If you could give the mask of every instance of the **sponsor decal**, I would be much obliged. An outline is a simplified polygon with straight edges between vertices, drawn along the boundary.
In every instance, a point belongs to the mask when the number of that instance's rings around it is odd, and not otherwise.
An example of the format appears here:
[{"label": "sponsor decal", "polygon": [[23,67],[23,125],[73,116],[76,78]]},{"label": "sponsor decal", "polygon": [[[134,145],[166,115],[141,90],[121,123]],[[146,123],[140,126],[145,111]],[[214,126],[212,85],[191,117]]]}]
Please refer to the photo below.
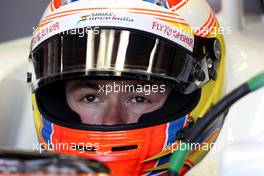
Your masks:
[{"label": "sponsor decal", "polygon": [[108,23],[115,22],[132,22],[130,23],[134,22],[134,19],[130,17],[125,14],[117,14],[110,12],[97,12],[82,16],[81,18],[77,23],[77,25],[82,22],[86,21],[105,22],[105,23],[110,22]]},{"label": "sponsor decal", "polygon": [[[191,51],[193,51],[194,40],[192,32],[186,31],[186,25],[182,23],[182,20],[170,20],[170,16],[168,17],[156,18],[156,16],[150,15],[145,15],[137,14],[121,11],[117,11],[106,9],[99,11],[97,10],[88,12],[86,11],[77,15],[71,16],[71,14],[66,14],[67,18],[63,15],[63,18],[50,19],[58,22],[44,21],[39,28],[34,32],[34,36],[32,44],[33,49],[38,46],[41,42],[45,40],[52,35],[58,34],[59,32],[74,34],[79,33],[82,37],[86,32],[91,29],[96,29],[96,34],[100,26],[106,26],[113,27],[113,26],[139,30],[146,31],[168,39],[179,44],[180,45]],[[79,28],[83,28],[80,31]],[[73,19],[75,20],[68,20]],[[180,26],[183,25],[183,27]]]},{"label": "sponsor decal", "polygon": [[34,45],[38,42],[43,38],[49,34],[53,32],[61,30],[60,29],[60,27],[59,22],[57,22],[55,23],[50,25],[46,27],[41,28],[37,28],[34,32],[33,34],[32,45]]},{"label": "sponsor decal", "polygon": [[194,42],[193,38],[192,38],[181,32],[182,31],[178,28],[172,28],[171,26],[162,24],[156,21],[153,21],[152,24],[152,30],[157,31],[163,36],[167,36],[169,38],[175,38],[182,41],[192,47]]}]

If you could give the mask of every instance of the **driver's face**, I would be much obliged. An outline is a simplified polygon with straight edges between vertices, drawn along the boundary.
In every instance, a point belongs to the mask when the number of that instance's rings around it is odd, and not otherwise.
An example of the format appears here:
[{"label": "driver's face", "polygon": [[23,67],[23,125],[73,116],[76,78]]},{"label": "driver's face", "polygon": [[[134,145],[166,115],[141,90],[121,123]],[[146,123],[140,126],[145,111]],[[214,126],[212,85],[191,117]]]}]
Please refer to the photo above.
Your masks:
[{"label": "driver's face", "polygon": [[[80,116],[81,121],[85,124],[106,125],[136,123],[141,115],[154,111],[162,107],[167,98],[170,91],[165,87],[164,91],[148,91],[148,93],[135,91],[133,92],[126,91],[118,92],[114,92],[114,91],[106,93],[102,91],[99,91],[102,85],[110,85],[114,86],[113,81],[101,80],[79,80],[75,81],[68,81],[66,84],[66,94],[67,102],[70,108]],[[115,81],[115,85],[139,85],[143,86],[150,83],[139,81]]]}]

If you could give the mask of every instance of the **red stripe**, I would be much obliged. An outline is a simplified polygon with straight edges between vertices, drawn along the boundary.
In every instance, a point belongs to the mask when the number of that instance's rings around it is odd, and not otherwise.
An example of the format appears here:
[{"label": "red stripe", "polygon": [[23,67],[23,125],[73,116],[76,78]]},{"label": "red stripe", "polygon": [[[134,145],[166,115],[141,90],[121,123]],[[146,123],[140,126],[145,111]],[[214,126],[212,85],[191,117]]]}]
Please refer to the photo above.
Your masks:
[{"label": "red stripe", "polygon": [[[158,12],[155,10],[151,10],[143,9],[142,8],[143,12],[133,12],[134,13],[143,14],[157,16],[168,18],[171,18],[176,20],[180,20],[184,21],[184,19],[182,18],[173,17],[165,15],[154,14],[150,12]],[[53,16],[51,15],[50,15],[44,18],[41,22],[41,24],[49,20],[50,20],[62,17],[69,15],[75,14],[79,12],[76,12],[77,10],[72,10],[70,11],[65,11],[64,13],[68,12],[72,12],[74,13],[67,14],[63,14],[58,16],[54,16],[56,14],[53,14],[54,18]],[[94,10],[99,9],[101,10],[106,8],[94,8],[96,9],[85,9],[87,10]],[[178,15],[174,13],[169,13],[172,14],[176,16]],[[130,9],[138,10],[140,9],[132,8]],[[84,9],[83,10],[79,10],[77,11],[81,11],[86,10]],[[183,23],[181,23],[187,25],[189,24]],[[148,12],[144,12],[145,11],[150,11]],[[178,22],[176,23],[180,23],[182,22]],[[59,14],[61,13],[56,13]],[[169,19],[168,21],[170,21]]]},{"label": "red stripe", "polygon": [[200,28],[197,34],[198,35],[202,35],[207,32],[208,29],[213,22],[214,21],[214,17],[212,16],[210,20],[207,24]]},{"label": "red stripe", "polygon": [[209,31],[211,31],[204,37],[208,37],[211,33],[212,32],[211,29],[215,27],[217,23],[216,24],[216,20],[214,20],[214,24],[211,26]]},{"label": "red stripe", "polygon": [[183,176],[189,171],[191,167],[187,166],[183,166],[179,174],[179,176]]},{"label": "red stripe", "polygon": [[70,15],[76,14],[77,13],[73,13],[69,14],[66,14],[54,17],[49,18],[41,21],[41,25],[42,24],[47,21],[58,18]]},{"label": "red stripe", "polygon": [[214,19],[216,18],[213,17],[209,25],[206,26],[205,30],[201,31],[203,32],[199,34],[202,36],[206,35],[211,32],[209,31],[210,29],[210,28],[214,22],[215,20]]},{"label": "red stripe", "polygon": [[56,15],[58,15],[70,12],[77,12],[75,11],[80,12],[78,11],[82,12],[80,11],[94,10],[102,10],[107,8],[82,8],[84,9],[79,9],[69,10],[65,11],[52,14],[46,16],[44,19],[55,16]]},{"label": "red stripe", "polygon": [[202,34],[199,34],[203,37],[207,37],[206,36],[210,35],[212,26],[213,26],[215,22],[215,18],[213,18],[213,20],[211,22],[207,27],[205,31],[204,30]]},{"label": "red stripe", "polygon": [[[148,11],[151,12],[156,12],[164,14],[174,15],[179,16],[179,15],[174,12],[169,12],[157,10],[153,10],[140,8],[130,8],[127,10],[131,10],[129,9],[134,10]],[[123,9],[125,8],[121,8],[119,9]]]},{"label": "red stripe", "polygon": [[188,165],[190,168],[194,166],[193,162],[191,160],[187,159],[184,164]]},{"label": "red stripe", "polygon": [[200,35],[200,34],[204,27],[206,27],[209,22],[211,21],[213,16],[211,12],[209,15],[209,17],[205,23],[201,28],[199,28],[198,32],[195,34],[199,35]]},{"label": "red stripe", "polygon": [[183,18],[179,18],[170,16],[164,15],[155,14],[146,12],[132,12],[130,13],[140,14],[151,15],[160,17],[169,18],[177,20],[181,20],[184,21],[184,19]]},{"label": "red stripe", "polygon": [[50,4],[51,11],[54,11],[52,4],[52,1]]},{"label": "red stripe", "polygon": [[[134,10],[150,12],[156,12],[169,15],[173,15],[180,16],[177,13],[173,12],[169,12],[157,10],[153,10],[140,8],[116,8],[114,9],[125,10]],[[79,9],[69,10],[65,11],[52,14],[46,16],[44,19],[57,15],[58,15],[70,12],[82,11],[97,10],[103,10],[108,8],[82,8],[84,9]],[[112,10],[114,10],[113,8]]]},{"label": "red stripe", "polygon": [[61,5],[61,0],[53,0],[53,4],[55,9],[58,9]]},{"label": "red stripe", "polygon": [[42,134],[43,122],[43,118],[41,114],[39,114],[40,116],[40,126],[38,130],[38,136],[41,143],[45,143],[45,141]]},{"label": "red stripe", "polygon": [[188,121],[191,117],[189,113],[186,117],[186,119],[183,127],[186,128],[184,127],[188,127],[189,123]]},{"label": "red stripe", "polygon": [[43,27],[50,23],[50,21],[44,23],[42,23],[37,27],[35,31],[38,31]]},{"label": "red stripe", "polygon": [[167,5],[168,3],[169,8],[172,8],[181,2],[183,0],[167,0]]},{"label": "red stripe", "polygon": [[178,7],[177,6],[175,10],[179,10],[181,8],[185,5],[186,5],[189,0],[186,0],[185,2]]}]

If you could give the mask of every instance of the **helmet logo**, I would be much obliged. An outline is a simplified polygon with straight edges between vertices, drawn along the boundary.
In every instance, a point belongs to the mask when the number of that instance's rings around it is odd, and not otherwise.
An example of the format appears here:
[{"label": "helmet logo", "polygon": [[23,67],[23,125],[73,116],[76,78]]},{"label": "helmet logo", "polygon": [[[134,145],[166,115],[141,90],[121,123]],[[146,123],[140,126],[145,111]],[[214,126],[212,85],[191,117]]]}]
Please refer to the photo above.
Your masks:
[{"label": "helmet logo", "polygon": [[93,13],[81,16],[81,19],[77,22],[76,26],[82,22],[88,21],[93,22],[103,21],[104,22],[127,22],[131,23],[134,22],[134,18],[130,16],[126,15],[117,14],[113,13],[103,12],[95,12]]}]

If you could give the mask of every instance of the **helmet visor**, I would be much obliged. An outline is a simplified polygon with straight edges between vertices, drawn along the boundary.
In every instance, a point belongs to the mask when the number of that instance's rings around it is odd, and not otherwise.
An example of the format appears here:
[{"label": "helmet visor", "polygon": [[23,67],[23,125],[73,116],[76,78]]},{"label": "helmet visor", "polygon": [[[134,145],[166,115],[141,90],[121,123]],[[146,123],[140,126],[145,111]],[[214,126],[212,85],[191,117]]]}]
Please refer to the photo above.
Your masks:
[{"label": "helmet visor", "polygon": [[178,89],[182,93],[190,93],[200,87],[196,85],[195,75],[195,68],[202,63],[192,57],[192,53],[171,42],[147,33],[139,31],[101,29],[97,31],[91,30],[75,33],[67,31],[50,39],[42,44],[33,51],[33,61],[37,80],[41,80],[55,76],[65,76],[82,72],[87,76],[106,76],[110,75],[115,76],[133,75],[138,78],[144,78],[148,80],[155,79],[159,79],[170,82],[174,88]]}]

